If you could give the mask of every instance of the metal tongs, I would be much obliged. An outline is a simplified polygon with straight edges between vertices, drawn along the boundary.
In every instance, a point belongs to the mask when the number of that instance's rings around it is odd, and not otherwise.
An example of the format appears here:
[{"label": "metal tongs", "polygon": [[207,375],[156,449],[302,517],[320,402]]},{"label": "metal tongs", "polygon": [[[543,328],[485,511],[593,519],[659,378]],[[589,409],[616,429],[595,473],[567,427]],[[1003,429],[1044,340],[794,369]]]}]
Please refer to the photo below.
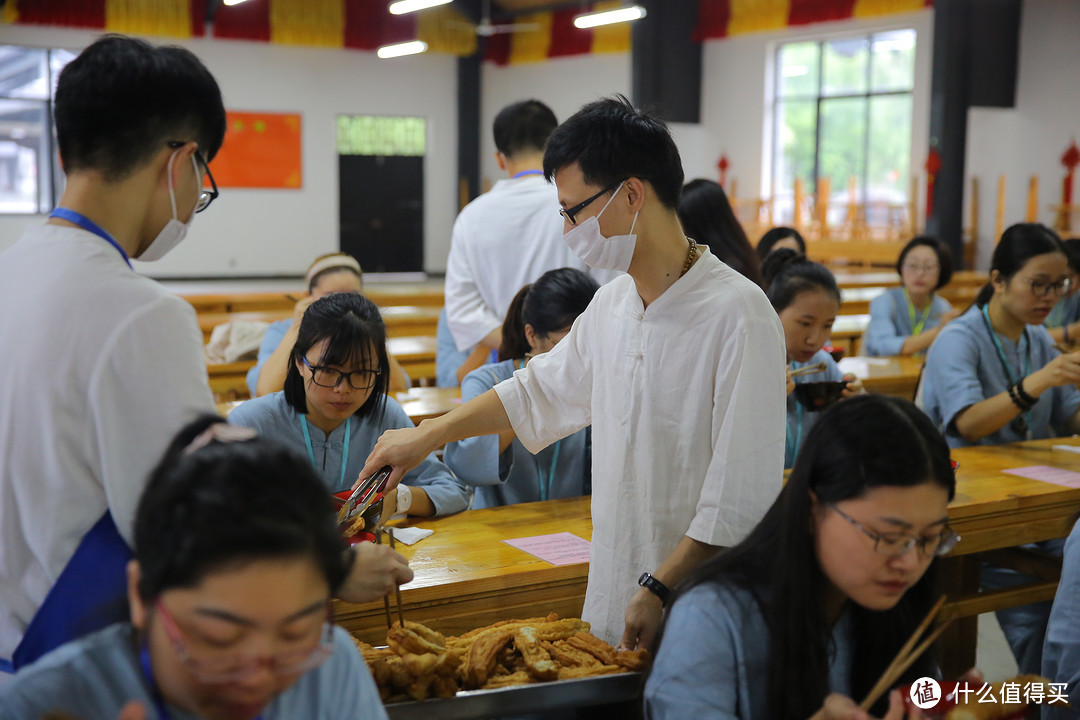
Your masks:
[{"label": "metal tongs", "polygon": [[385,466],[359,484],[340,509],[338,515],[339,528],[344,530],[351,526],[357,517],[363,514],[384,491],[392,471],[392,466]]}]

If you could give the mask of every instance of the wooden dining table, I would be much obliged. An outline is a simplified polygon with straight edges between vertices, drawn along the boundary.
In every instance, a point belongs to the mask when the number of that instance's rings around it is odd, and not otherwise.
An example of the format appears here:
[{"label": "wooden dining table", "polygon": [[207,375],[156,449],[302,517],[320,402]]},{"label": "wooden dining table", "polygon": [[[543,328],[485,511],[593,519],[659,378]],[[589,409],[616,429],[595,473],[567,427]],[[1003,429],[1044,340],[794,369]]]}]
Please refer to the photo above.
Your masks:
[{"label": "wooden dining table", "polygon": [[853,374],[861,380],[864,387],[868,392],[893,396],[911,400],[914,396],[923,365],[923,358],[911,356],[881,357],[868,357],[856,356],[843,358],[838,362],[841,372]]},{"label": "wooden dining table", "polygon": [[[398,545],[417,577],[401,589],[404,616],[453,635],[503,619],[541,616],[553,611],[563,616],[579,616],[582,607],[588,569],[587,564],[555,566],[506,544],[504,540],[566,531],[588,540],[592,533],[588,496],[470,511],[443,518],[414,518],[391,523],[433,529],[435,533],[412,546]],[[942,562],[941,572],[949,599],[942,617],[954,618],[941,643],[945,677],[954,677],[974,664],[978,613],[1054,597],[1056,579],[1042,580],[1033,587],[979,594],[978,568],[985,558],[1022,544],[1066,537],[1080,509],[1080,487],[1067,487],[1008,474],[1003,470],[1040,465],[1080,472],[1080,455],[1051,449],[1054,444],[1080,445],[1080,438],[1039,441],[998,446],[980,446],[954,450],[951,457],[958,462],[956,496],[949,506],[950,523],[963,540]],[[363,604],[336,602],[336,618],[345,628],[367,642],[383,643],[387,625],[382,600]]]}]

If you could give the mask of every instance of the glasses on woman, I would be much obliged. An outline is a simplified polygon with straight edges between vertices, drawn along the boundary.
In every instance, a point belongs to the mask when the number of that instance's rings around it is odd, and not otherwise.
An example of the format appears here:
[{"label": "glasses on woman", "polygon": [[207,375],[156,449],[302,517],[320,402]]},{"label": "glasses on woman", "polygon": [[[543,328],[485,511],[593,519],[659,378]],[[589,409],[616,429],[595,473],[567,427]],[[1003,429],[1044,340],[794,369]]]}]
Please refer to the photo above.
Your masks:
[{"label": "glasses on woman", "polygon": [[1065,278],[1053,283],[1043,280],[1039,280],[1025,279],[1031,289],[1033,295],[1038,298],[1044,298],[1048,296],[1052,293],[1060,296],[1068,291],[1071,286],[1071,280],[1068,278]]},{"label": "glasses on woman", "polygon": [[917,275],[924,274],[931,274],[940,270],[940,266],[936,264],[913,264],[905,263],[901,268],[906,272]]},{"label": "glasses on woman", "polygon": [[868,537],[874,541],[874,549],[877,553],[891,557],[901,557],[916,547],[923,556],[943,556],[952,550],[962,538],[946,525],[938,535],[922,538],[905,533],[896,532],[876,533],[868,529],[834,505],[829,505],[833,510]]},{"label": "glasses on woman", "polygon": [[347,381],[349,386],[355,390],[366,390],[374,387],[380,374],[380,370],[358,370],[350,372],[344,372],[325,366],[312,366],[305,357],[303,363],[312,372],[312,380],[316,385],[326,388],[336,388],[343,380]]},{"label": "glasses on woman", "polygon": [[170,643],[177,655],[188,669],[199,681],[210,684],[223,684],[243,680],[264,665],[276,674],[284,676],[301,674],[320,666],[333,653],[333,623],[331,604],[327,604],[326,619],[320,628],[320,636],[306,639],[298,643],[300,647],[267,657],[232,654],[225,650],[202,650],[196,658],[174,619],[159,598],[155,605]]}]

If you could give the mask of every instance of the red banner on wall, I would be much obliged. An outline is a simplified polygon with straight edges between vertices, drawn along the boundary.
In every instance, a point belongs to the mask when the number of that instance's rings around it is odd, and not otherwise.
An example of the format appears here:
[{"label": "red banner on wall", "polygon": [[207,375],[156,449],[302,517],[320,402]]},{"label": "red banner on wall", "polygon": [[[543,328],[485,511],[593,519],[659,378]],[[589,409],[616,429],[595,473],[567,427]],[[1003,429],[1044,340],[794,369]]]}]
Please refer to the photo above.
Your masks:
[{"label": "red banner on wall", "polygon": [[302,184],[301,115],[257,112],[229,112],[227,114],[227,129],[223,146],[213,161],[212,168],[215,180],[220,187],[269,188],[300,188]]}]

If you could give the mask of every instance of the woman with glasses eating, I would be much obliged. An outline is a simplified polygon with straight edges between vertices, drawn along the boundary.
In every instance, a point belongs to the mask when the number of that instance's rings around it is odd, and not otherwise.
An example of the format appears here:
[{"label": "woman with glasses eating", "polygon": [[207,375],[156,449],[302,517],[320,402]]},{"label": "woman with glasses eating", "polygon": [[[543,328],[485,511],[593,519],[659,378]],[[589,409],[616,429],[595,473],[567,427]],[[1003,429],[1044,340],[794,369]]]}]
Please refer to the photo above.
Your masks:
[{"label": "woman with glasses eating", "polygon": [[[385,327],[376,306],[364,296],[352,293],[338,293],[325,296],[310,305],[303,315],[285,379],[284,390],[244,402],[229,414],[230,423],[254,428],[262,435],[282,442],[308,457],[330,492],[350,490],[381,434],[387,430],[414,426],[400,405],[387,395],[389,371]],[[465,510],[469,501],[469,489],[432,455],[406,475],[396,492],[388,494],[386,503],[396,502],[397,511],[419,516],[446,515]]]},{"label": "woman with glasses eating", "polygon": [[82,720],[175,719],[233,720],[305,718],[328,720],[347,717],[386,718],[377,690],[349,634],[333,625],[329,602],[348,572],[343,541],[322,484],[302,456],[245,428],[232,427],[208,415],[189,425],[175,438],[151,476],[136,513],[134,527],[135,555],[127,570],[130,620],[63,646],[24,669],[0,690],[0,716],[14,720],[37,720],[42,717],[76,717]]},{"label": "woman with glasses eating", "polygon": [[[694,718],[723,720],[835,720],[868,717],[855,705],[865,697],[938,598],[935,558],[952,550],[959,538],[948,526],[947,505],[956,490],[948,447],[927,417],[907,400],[866,394],[832,406],[810,432],[785,487],[762,520],[743,541],[700,566],[677,589],[669,610],[645,693],[645,716],[651,720]],[[907,717],[896,690],[870,707],[870,716],[896,720]],[[916,659],[897,684],[938,674],[932,650]]]},{"label": "woman with glasses eating", "polygon": [[907,243],[900,253],[896,267],[901,279],[901,286],[887,290],[871,302],[870,309],[871,318],[865,337],[865,354],[873,356],[888,356],[911,355],[925,352],[945,325],[960,314],[945,299],[935,293],[947,284],[952,276],[951,253],[935,238],[920,235]]}]

